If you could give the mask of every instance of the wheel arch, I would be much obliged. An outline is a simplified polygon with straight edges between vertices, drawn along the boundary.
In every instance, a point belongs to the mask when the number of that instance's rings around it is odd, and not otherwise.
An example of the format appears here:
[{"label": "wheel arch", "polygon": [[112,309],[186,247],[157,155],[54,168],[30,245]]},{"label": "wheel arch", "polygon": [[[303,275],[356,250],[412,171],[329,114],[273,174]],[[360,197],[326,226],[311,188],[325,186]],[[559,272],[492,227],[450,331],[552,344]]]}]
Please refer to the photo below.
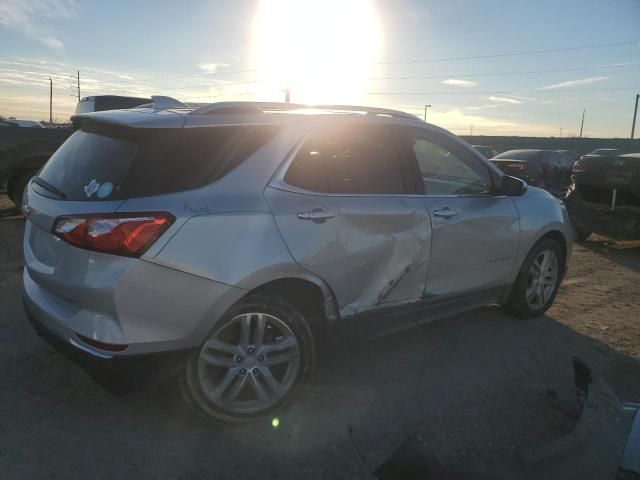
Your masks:
[{"label": "wheel arch", "polygon": [[568,254],[567,247],[568,249],[567,241],[565,237],[561,231],[553,229],[555,230],[550,230],[543,234],[534,244],[534,245],[545,239],[550,239],[558,243],[562,249],[563,259],[563,274],[566,270],[568,261]]},{"label": "wheel arch", "polygon": [[289,300],[303,313],[307,314],[313,323],[320,323],[322,328],[339,321],[339,311],[336,298],[331,288],[322,280],[312,275],[298,275],[296,276],[286,276],[268,281],[248,291],[247,295],[259,293],[267,295],[271,294],[281,296]]}]

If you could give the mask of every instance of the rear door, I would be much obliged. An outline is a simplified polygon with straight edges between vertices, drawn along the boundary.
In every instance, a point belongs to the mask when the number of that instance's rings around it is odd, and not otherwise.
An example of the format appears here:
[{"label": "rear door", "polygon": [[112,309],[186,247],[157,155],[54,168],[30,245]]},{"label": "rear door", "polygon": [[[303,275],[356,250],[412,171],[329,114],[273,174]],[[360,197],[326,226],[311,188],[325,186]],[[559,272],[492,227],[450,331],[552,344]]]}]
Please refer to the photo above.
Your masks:
[{"label": "rear door", "polygon": [[416,177],[410,172],[394,135],[379,126],[349,124],[337,129],[322,129],[310,135],[282,173],[267,190],[266,195],[271,205],[279,229],[295,260],[304,268],[316,274],[329,284],[336,296],[342,316],[346,316],[381,307],[422,302],[429,256],[431,227],[426,208],[421,199],[407,195],[414,191]]},{"label": "rear door", "polygon": [[435,300],[475,293],[491,295],[510,281],[519,239],[519,217],[512,198],[494,194],[493,176],[489,173],[489,168],[474,152],[452,137],[442,133],[422,128],[411,128],[406,132],[424,184],[424,193],[422,199],[432,219],[432,235],[431,258],[426,287],[427,298]]}]

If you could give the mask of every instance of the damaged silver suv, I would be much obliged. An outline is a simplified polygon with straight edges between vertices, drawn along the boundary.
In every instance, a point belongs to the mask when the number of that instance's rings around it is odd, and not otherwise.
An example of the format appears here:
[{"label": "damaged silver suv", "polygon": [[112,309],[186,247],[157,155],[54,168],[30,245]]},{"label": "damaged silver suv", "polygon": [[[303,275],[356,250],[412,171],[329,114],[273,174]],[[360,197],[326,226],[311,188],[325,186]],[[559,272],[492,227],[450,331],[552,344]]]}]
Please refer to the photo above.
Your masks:
[{"label": "damaged silver suv", "polygon": [[28,185],[23,207],[27,220],[24,243],[24,300],[28,316],[39,333],[85,368],[103,385],[118,393],[177,374],[186,401],[201,414],[221,421],[245,421],[268,415],[291,400],[312,372],[320,339],[351,332],[361,338],[386,329],[396,329],[485,305],[499,304],[528,317],[544,314],[553,301],[565,270],[571,247],[571,231],[564,204],[546,192],[505,175],[455,135],[401,112],[363,107],[249,103],[217,103],[199,108],[143,108],[78,115],[72,119],[79,127]]}]

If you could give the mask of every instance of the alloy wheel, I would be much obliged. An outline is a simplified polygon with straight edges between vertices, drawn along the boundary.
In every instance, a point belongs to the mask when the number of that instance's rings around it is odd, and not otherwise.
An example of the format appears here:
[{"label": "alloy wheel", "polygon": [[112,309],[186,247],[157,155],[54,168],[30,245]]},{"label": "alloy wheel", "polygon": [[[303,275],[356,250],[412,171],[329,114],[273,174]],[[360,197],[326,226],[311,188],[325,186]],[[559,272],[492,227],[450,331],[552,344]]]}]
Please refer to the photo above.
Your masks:
[{"label": "alloy wheel", "polygon": [[558,282],[559,268],[558,258],[555,252],[550,249],[546,249],[539,252],[531,266],[527,280],[526,297],[527,302],[530,308],[537,310],[543,308],[551,300]]},{"label": "alloy wheel", "polygon": [[204,393],[212,403],[229,412],[249,414],[258,412],[272,407],[288,393],[294,384],[300,369],[300,348],[295,335],[288,325],[274,315],[255,312],[257,313],[244,313],[233,318],[205,342],[198,357],[197,368],[199,383]]}]

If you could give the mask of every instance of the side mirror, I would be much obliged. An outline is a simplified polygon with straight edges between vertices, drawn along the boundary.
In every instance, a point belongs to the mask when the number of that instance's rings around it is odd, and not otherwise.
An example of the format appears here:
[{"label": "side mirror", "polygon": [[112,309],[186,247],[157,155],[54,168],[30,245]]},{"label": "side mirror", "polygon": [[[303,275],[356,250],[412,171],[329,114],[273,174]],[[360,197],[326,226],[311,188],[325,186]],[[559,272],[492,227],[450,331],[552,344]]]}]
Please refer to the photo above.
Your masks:
[{"label": "side mirror", "polygon": [[527,188],[527,183],[524,181],[515,177],[504,175],[500,186],[500,193],[507,196],[521,196],[526,192]]}]

